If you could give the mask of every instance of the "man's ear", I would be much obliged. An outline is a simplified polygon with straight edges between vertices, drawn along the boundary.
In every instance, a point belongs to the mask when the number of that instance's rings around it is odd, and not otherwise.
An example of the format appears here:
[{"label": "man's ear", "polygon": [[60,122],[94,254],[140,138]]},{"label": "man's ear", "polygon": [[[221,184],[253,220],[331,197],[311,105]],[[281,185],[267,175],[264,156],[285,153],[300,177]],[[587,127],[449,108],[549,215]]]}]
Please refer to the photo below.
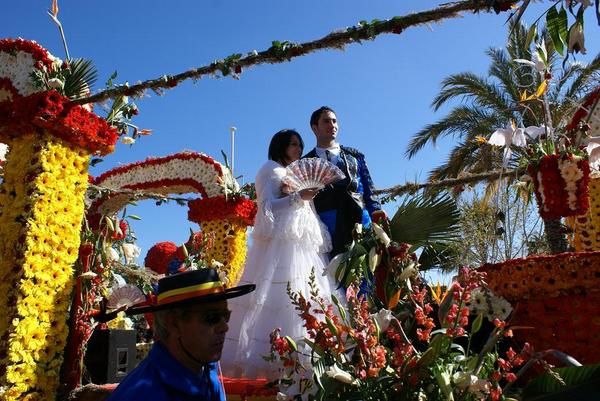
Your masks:
[{"label": "man's ear", "polygon": [[181,332],[181,321],[172,313],[168,313],[165,318],[165,322],[166,326],[170,328],[171,335],[172,334],[176,334],[178,338],[179,337]]}]

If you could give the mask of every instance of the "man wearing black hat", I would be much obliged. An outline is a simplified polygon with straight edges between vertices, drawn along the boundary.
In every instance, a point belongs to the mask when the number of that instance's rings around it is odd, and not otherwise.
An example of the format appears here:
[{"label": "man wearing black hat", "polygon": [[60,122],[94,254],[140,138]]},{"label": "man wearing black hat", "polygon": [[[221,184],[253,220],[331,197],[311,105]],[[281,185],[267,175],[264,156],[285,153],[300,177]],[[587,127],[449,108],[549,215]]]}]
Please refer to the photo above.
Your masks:
[{"label": "man wearing black hat", "polygon": [[215,269],[201,269],[177,274],[163,278],[159,282],[156,305],[137,307],[128,310],[129,315],[154,311],[154,326],[155,342],[147,357],[122,382],[108,400],[113,401],[137,400],[150,401],[178,401],[191,400],[224,401],[225,395],[218,377],[216,362],[220,359],[231,311],[227,307],[227,299],[247,294],[255,289],[254,284],[225,289]]}]

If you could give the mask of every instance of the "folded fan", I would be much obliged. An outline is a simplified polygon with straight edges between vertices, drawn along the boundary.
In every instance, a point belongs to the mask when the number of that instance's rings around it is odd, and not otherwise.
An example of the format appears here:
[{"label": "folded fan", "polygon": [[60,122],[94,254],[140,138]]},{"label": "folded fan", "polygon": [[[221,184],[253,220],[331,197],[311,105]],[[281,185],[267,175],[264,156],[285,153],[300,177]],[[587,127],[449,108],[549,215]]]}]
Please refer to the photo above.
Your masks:
[{"label": "folded fan", "polygon": [[284,193],[291,193],[300,191],[304,189],[312,188],[319,189],[323,188],[327,185],[345,178],[344,173],[336,166],[330,162],[319,158],[306,158],[295,161],[286,167],[286,175],[282,180]]},{"label": "folded fan", "polygon": [[109,309],[117,309],[123,306],[130,306],[135,305],[146,300],[145,296],[142,292],[138,287],[134,285],[130,284],[116,288],[112,291],[108,298],[107,307]]}]

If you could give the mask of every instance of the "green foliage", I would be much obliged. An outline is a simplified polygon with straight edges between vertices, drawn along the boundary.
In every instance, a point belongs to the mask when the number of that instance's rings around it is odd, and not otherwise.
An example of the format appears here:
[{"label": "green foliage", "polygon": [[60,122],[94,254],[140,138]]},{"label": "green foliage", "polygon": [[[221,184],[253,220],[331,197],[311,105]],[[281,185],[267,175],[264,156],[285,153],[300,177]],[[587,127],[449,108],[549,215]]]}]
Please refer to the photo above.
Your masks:
[{"label": "green foliage", "polygon": [[93,86],[97,82],[98,73],[91,60],[87,60],[79,58],[68,60],[68,67],[63,71],[64,83],[64,95],[72,99],[78,99],[89,95]]},{"label": "green foliage", "polygon": [[[522,401],[542,401],[583,400],[595,400],[600,399],[600,364],[594,365],[562,368],[554,369],[555,373],[546,373],[538,377],[530,382],[523,391],[522,396]],[[557,375],[564,382],[562,383],[558,380]]]}]

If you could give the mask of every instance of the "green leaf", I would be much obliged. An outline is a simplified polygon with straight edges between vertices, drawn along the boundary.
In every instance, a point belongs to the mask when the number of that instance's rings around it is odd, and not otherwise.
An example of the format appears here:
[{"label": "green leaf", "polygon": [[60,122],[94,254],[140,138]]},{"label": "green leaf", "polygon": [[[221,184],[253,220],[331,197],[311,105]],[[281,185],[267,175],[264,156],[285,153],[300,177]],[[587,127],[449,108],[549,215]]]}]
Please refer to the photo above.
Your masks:
[{"label": "green leaf", "polygon": [[417,248],[431,243],[452,241],[457,239],[460,232],[460,213],[456,203],[449,195],[431,196],[420,194],[406,199],[400,206],[390,222],[392,240],[401,243],[408,243]]},{"label": "green leaf", "polygon": [[129,215],[126,217],[134,220],[142,220],[141,217],[140,217],[136,215]]},{"label": "green leaf", "polygon": [[537,24],[533,24],[529,29],[527,35],[525,43],[525,48],[528,49],[530,48],[532,42],[533,42],[537,35]]},{"label": "green leaf", "polygon": [[533,380],[527,385],[523,391],[523,401],[535,401],[584,400],[596,400],[600,399],[600,364],[585,366],[553,369],[562,379],[566,385],[561,384],[552,374],[546,373]]},{"label": "green leaf", "polygon": [[479,313],[477,317],[473,322],[471,332],[471,334],[473,334],[477,333],[480,329],[482,325],[483,319],[483,313]]},{"label": "green leaf", "polygon": [[298,350],[297,346],[294,340],[289,336],[286,336],[284,337],[287,342],[294,352],[297,352]]},{"label": "green leaf", "polygon": [[[562,56],[564,55],[565,45],[563,38],[566,37],[567,24],[566,21],[566,11],[562,7],[560,14],[558,12],[555,7],[551,7],[546,16],[546,21],[547,29],[552,40],[555,50]],[[563,35],[563,28],[566,31]]]},{"label": "green leaf", "polygon": [[68,60],[69,68],[64,71],[64,95],[72,99],[78,99],[87,96],[89,91],[91,90],[97,79],[98,74],[96,69],[90,60],[85,60],[80,58],[78,59],[72,59]]}]

